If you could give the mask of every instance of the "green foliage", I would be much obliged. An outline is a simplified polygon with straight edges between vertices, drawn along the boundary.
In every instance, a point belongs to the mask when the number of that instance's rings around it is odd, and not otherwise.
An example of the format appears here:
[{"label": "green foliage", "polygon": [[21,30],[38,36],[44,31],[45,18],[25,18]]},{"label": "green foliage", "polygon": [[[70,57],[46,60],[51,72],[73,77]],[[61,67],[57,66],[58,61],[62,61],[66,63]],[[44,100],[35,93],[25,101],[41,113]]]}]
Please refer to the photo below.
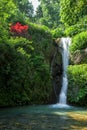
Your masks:
[{"label": "green foliage", "polygon": [[[27,73],[27,68],[29,64],[28,63],[29,57],[30,59],[30,55],[28,51],[29,50],[31,50],[28,44],[30,43],[28,42],[29,43],[20,44],[17,39],[16,44],[16,45],[11,46],[12,38],[8,43],[10,44],[2,43],[0,45],[0,56],[1,54],[0,61],[0,94],[1,92],[0,99],[0,106],[6,106],[10,105],[13,106],[11,105],[22,104],[20,103],[24,104],[29,101],[29,98],[26,91],[24,90],[29,88],[27,87],[29,86],[23,86],[25,78],[26,78],[26,74],[30,72],[28,71]],[[14,42],[14,39],[13,40]]]},{"label": "green foliage", "polygon": [[0,56],[1,54],[0,61],[0,94],[1,92],[0,99],[0,106],[10,106],[28,104],[40,104],[47,103],[49,100],[49,96],[51,93],[51,86],[50,69],[48,64],[47,64],[45,59],[43,55],[41,57],[41,54],[36,55],[35,51],[33,54],[31,43],[23,38],[18,38],[14,39],[10,38],[12,39],[8,40],[8,44],[3,44],[5,43],[0,44]]},{"label": "green foliage", "polygon": [[33,24],[29,22],[30,31],[29,31],[31,35],[34,36],[32,34],[38,33],[38,32],[42,35],[40,36],[50,37],[51,35],[50,30],[47,26],[43,25],[42,26],[37,24]]},{"label": "green foliage", "polygon": [[29,18],[26,17],[24,13],[23,15],[20,11],[17,11],[16,17],[12,16],[13,17],[9,18],[9,21],[14,24],[15,23],[19,22],[24,25],[25,24],[27,23],[25,21],[28,19],[29,22]]},{"label": "green foliage", "polygon": [[87,106],[87,64],[81,64],[83,65],[79,65],[69,66],[68,71],[68,80],[69,78],[68,82],[69,80],[68,95],[68,101],[72,104],[78,104],[80,106]]},{"label": "green foliage", "polygon": [[0,43],[2,43],[4,41],[6,43],[9,37],[9,33],[7,29],[7,26],[6,25],[2,26],[1,24],[0,29]]},{"label": "green foliage", "polygon": [[[50,30],[45,26],[41,26],[30,23],[29,20],[25,15],[20,12],[19,8],[16,7],[23,5],[24,7],[29,5],[24,4],[28,1],[22,0],[23,1],[20,0],[19,3],[21,5],[16,6],[15,3],[19,1],[8,0],[10,1],[4,0],[5,1],[0,0],[0,24],[1,22],[0,31],[0,106],[11,106],[29,104],[41,104],[45,103],[45,104],[49,102],[49,98],[51,94],[52,89],[51,82],[50,70],[49,59],[49,55],[51,54],[52,46],[52,36]],[[10,27],[12,21],[12,23],[18,22],[22,23],[24,25],[29,25],[29,29],[27,30],[26,34],[20,35],[12,35],[10,31]],[[22,12],[23,11],[22,9],[24,8],[21,8]],[[25,11],[27,14],[26,10]]]},{"label": "green foliage", "polygon": [[52,91],[51,84],[50,70],[49,66],[46,62],[45,58],[39,54],[40,55],[32,56],[30,59],[31,64],[32,62],[31,71],[30,79],[29,83],[30,81],[29,85],[30,83],[31,94],[30,92],[31,96],[30,94],[31,99],[31,103],[38,104],[48,103],[49,99],[49,95],[50,95]]},{"label": "green foliage", "polygon": [[61,27],[57,28],[51,31],[52,33],[53,38],[62,38],[60,37],[64,36],[64,32],[63,28],[59,28]]},{"label": "green foliage", "polygon": [[[71,57],[74,60],[73,63],[81,63],[81,65],[79,65],[69,66],[68,71],[69,86],[68,93],[68,101],[72,104],[76,104],[82,106],[87,106],[87,73],[86,74],[87,70],[86,60],[85,56],[86,54],[83,50],[87,48],[87,8],[86,3],[87,1],[83,0],[61,0],[60,3],[60,13],[61,21],[65,26],[65,32],[64,32],[66,36],[68,36],[72,37],[72,43],[70,47]],[[84,57],[85,58],[81,59],[83,55]],[[76,61],[77,60],[79,61]]]},{"label": "green foliage", "polygon": [[35,18],[37,20],[42,17],[43,17],[43,13],[41,5],[40,4],[37,8]]},{"label": "green foliage", "polygon": [[29,33],[33,42],[34,43],[32,43],[35,50],[33,51],[37,54],[40,53],[38,54],[43,54],[48,62],[50,60],[48,58],[51,52],[53,46],[52,45],[53,40],[52,39],[52,35],[49,28],[48,27],[43,25],[43,26],[35,24],[29,23],[29,29],[30,27],[29,32]]},{"label": "green foliage", "polygon": [[[0,30],[1,28],[0,47],[0,106],[11,106],[27,104],[39,104],[48,103],[49,101],[49,97],[51,94],[52,89],[51,82],[50,70],[49,61],[49,56],[51,52],[51,47],[53,47],[48,45],[50,44],[51,46],[52,41],[52,37],[50,32],[48,28],[44,26],[43,27],[30,23],[27,24],[29,24],[29,28],[28,32],[31,37],[31,40],[27,38],[16,36],[10,36],[10,34],[8,30],[8,26],[5,30],[1,25]],[[27,23],[28,22],[26,20],[25,23]],[[6,23],[5,27],[7,25]]]},{"label": "green foliage", "polygon": [[70,46],[71,53],[75,52],[77,50],[81,50],[86,48],[87,46],[87,31],[83,31],[85,32],[82,32],[74,36],[73,38],[71,48]]},{"label": "green foliage", "polygon": [[61,2],[58,0],[54,0],[56,1],[52,0],[48,1],[50,0],[40,0],[40,5],[38,9],[35,18],[36,16],[36,22],[47,26],[50,28],[56,28],[60,23],[60,18],[59,14],[60,8],[59,3]]},{"label": "green foliage", "polygon": [[87,8],[86,10],[87,7],[85,3],[87,1],[83,0],[78,0],[80,1],[74,0],[61,0],[60,3],[60,12],[61,20],[64,24],[66,27],[67,25],[70,26],[75,24],[81,19],[79,18],[83,18],[87,13]]},{"label": "green foliage", "polygon": [[8,0],[10,1],[6,0],[3,0],[5,1],[1,0],[0,3],[0,23],[3,23],[7,21],[12,15],[15,16],[17,11],[17,9],[13,1],[14,0]]},{"label": "green foliage", "polygon": [[14,1],[17,7],[21,13],[30,18],[32,18],[34,11],[33,6],[31,2],[28,1],[30,0],[16,0]]},{"label": "green foliage", "polygon": [[87,30],[87,24],[79,23],[76,24],[72,26],[68,26],[70,27],[66,28],[65,32],[66,36],[73,36],[77,34]]},{"label": "green foliage", "polygon": [[80,18],[78,22],[74,25],[67,27],[65,31],[66,36],[73,36],[79,33],[87,30],[87,15],[83,16],[85,17]]},{"label": "green foliage", "polygon": [[[87,26],[87,15],[85,15],[85,16],[80,18],[79,20],[79,24],[83,24],[82,25],[86,24]],[[87,29],[87,28],[86,27],[86,29]]]}]

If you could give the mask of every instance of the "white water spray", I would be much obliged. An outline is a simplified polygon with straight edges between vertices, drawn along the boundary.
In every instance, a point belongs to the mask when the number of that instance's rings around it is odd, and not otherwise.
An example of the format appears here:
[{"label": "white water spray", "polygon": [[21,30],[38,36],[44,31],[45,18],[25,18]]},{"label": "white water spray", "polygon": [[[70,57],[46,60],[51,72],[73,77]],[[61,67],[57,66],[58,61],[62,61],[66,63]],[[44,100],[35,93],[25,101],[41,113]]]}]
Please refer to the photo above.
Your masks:
[{"label": "white water spray", "polygon": [[67,88],[68,84],[67,73],[66,73],[69,62],[69,48],[71,41],[71,39],[67,37],[68,38],[61,38],[59,45],[60,44],[59,46],[62,48],[61,54],[62,54],[63,71],[62,82],[62,86],[61,91],[59,97],[59,103],[58,103],[52,106],[55,107],[59,107],[57,108],[65,107],[69,107],[67,104]]}]

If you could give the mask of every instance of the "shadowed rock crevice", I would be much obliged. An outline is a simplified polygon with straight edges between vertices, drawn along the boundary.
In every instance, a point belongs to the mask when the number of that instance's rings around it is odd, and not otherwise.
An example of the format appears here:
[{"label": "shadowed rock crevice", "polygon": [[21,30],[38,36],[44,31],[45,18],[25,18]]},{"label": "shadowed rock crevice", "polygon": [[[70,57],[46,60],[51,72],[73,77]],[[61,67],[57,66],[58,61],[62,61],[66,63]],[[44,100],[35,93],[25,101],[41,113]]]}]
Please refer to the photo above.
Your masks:
[{"label": "shadowed rock crevice", "polygon": [[53,97],[53,102],[55,102],[55,103],[59,100],[59,96],[62,84],[62,57],[60,47],[58,45],[59,40],[54,42],[55,50],[53,56],[51,60],[51,70],[52,82],[54,94],[52,95],[56,95]]}]

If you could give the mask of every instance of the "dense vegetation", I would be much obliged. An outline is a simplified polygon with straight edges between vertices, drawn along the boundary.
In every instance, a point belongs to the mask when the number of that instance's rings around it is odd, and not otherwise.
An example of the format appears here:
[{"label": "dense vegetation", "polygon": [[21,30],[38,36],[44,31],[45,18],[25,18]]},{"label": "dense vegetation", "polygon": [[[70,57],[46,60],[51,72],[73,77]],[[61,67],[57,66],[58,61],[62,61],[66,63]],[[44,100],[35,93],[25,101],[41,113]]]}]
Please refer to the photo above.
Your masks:
[{"label": "dense vegetation", "polygon": [[[20,20],[20,16],[18,20],[18,16],[15,18],[15,16],[19,14],[16,13],[19,11],[15,4],[12,0],[8,1],[6,0],[1,2],[0,8],[2,4],[3,6],[5,1],[6,3],[5,5],[7,10],[6,9],[3,13],[3,7],[1,8],[1,12],[4,17],[3,18],[4,19],[3,24],[2,22],[2,17],[0,17],[0,22],[2,23],[2,26],[0,26],[0,73],[0,106],[10,106],[26,104],[40,104],[47,103],[51,100],[49,98],[52,92],[51,78],[50,71],[50,65],[49,63],[50,55],[53,49],[52,46],[52,36],[48,28],[44,26],[41,27],[41,26],[30,23],[27,18],[25,19],[21,16],[22,21]],[[12,13],[11,11],[8,7],[12,5],[13,11]],[[10,22],[10,20],[13,16],[14,13],[14,20],[13,18]],[[8,9],[9,11],[9,16],[7,12],[7,11]],[[15,19],[18,21],[19,22],[15,22]]]},{"label": "dense vegetation", "polygon": [[[80,19],[83,19],[87,14],[87,8],[86,3],[87,1],[85,0],[78,0],[80,1],[74,0],[75,1],[71,0],[61,0],[60,3],[60,10],[61,20],[64,24],[65,26],[69,26],[74,25],[78,22],[82,20]],[[81,24],[83,24],[82,22]]]},{"label": "dense vegetation", "polygon": [[60,0],[38,0],[40,1],[40,5],[38,7],[35,18],[36,22],[37,22],[44,25],[48,26],[50,28],[54,28],[58,27],[58,26],[60,23],[60,14],[59,16],[60,9],[60,5],[59,7]]},{"label": "dense vegetation", "polygon": [[[0,3],[0,106],[11,106],[29,104],[45,104],[50,102],[50,98],[52,94],[52,87],[50,69],[50,62],[52,55],[55,50],[53,44],[53,40],[59,37],[68,36],[72,37],[72,44],[70,48],[71,54],[72,56],[75,55],[75,52],[80,52],[87,48],[87,19],[86,0],[78,0],[80,1],[72,0],[44,0],[39,0],[40,4],[38,7],[36,14],[35,15],[32,3],[27,0],[1,0]],[[86,60],[84,58],[84,62],[81,62],[81,65],[76,65],[70,66],[68,70],[69,86],[68,101],[71,103],[86,106],[87,95],[86,90],[87,92],[87,72],[86,74],[87,68]]]},{"label": "dense vegetation", "polygon": [[[65,35],[68,36],[72,37],[72,43],[70,48],[71,56],[71,57],[75,57],[72,59],[76,60],[73,64],[72,66],[69,66],[68,71],[69,86],[68,95],[68,99],[69,103],[81,106],[87,106],[87,87],[87,68],[87,54],[86,50],[87,46],[87,12],[86,7],[87,9],[86,3],[87,1],[83,0],[76,1],[68,0],[61,0],[60,5],[60,9],[61,21],[64,25],[65,29]],[[76,63],[78,65],[73,65]]]},{"label": "dense vegetation", "polygon": [[77,65],[69,66],[68,71],[69,82],[68,97],[68,101],[71,103],[75,105],[76,104],[82,106],[87,106],[87,64],[80,64],[82,65]]},{"label": "dense vegetation", "polygon": [[77,50],[81,50],[86,48],[87,46],[87,31],[84,31],[74,36],[72,41],[73,43],[73,44],[70,49],[72,54],[74,52]]}]

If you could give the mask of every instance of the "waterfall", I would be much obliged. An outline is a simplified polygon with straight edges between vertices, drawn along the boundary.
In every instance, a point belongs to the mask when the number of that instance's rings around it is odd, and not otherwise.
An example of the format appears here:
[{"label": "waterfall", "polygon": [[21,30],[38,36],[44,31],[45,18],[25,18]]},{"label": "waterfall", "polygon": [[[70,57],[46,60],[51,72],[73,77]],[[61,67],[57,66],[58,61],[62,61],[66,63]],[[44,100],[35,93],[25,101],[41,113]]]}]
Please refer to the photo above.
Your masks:
[{"label": "waterfall", "polygon": [[66,73],[69,62],[69,46],[71,42],[70,38],[61,38],[62,53],[61,51],[62,54],[62,58],[63,68],[63,73],[62,82],[62,86],[61,91],[59,97],[59,104],[66,104],[67,102],[67,95],[66,97],[67,93],[67,88],[68,84],[67,73]]},{"label": "waterfall", "polygon": [[67,103],[67,88],[68,84],[67,71],[66,73],[69,62],[69,48],[71,41],[72,40],[68,37],[66,38],[61,38],[59,45],[60,48],[62,48],[61,51],[62,57],[63,69],[62,84],[61,91],[59,97],[59,103],[58,103],[52,106],[55,107],[67,107],[68,106]]}]

